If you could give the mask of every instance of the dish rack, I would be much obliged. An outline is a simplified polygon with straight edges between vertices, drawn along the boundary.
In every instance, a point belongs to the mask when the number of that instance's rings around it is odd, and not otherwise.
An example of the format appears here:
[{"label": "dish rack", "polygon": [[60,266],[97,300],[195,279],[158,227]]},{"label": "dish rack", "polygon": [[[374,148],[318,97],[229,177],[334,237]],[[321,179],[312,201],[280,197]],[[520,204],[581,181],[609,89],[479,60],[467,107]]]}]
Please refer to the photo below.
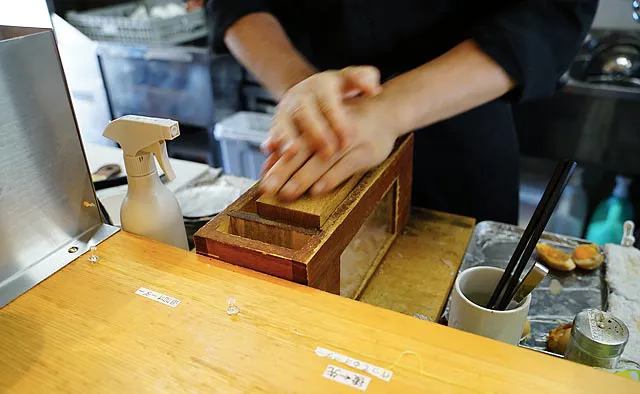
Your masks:
[{"label": "dish rack", "polygon": [[149,8],[161,4],[166,4],[167,0],[146,0],[101,8],[83,12],[71,11],[66,14],[67,21],[93,40],[127,43],[155,45],[175,45],[201,38],[207,36],[207,27],[204,9],[196,9],[186,14],[165,19],[151,17],[145,20],[134,20],[128,17],[142,4]]}]

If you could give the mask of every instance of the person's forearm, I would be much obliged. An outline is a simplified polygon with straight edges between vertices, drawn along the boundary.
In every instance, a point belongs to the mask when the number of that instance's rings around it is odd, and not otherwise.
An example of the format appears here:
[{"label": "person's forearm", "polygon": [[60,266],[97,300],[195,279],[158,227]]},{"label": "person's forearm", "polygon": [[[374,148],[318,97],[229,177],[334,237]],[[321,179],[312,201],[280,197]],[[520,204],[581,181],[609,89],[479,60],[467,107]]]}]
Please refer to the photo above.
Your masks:
[{"label": "person's forearm", "polygon": [[290,88],[315,73],[315,70],[293,46],[279,22],[272,15],[265,13],[255,13],[242,18],[228,29],[225,35],[225,43],[231,52],[246,68],[250,70],[271,93],[278,100]]},{"label": "person's forearm", "polygon": [[382,93],[372,99],[379,110],[391,117],[390,124],[399,135],[416,129],[427,126],[459,114],[502,96],[514,87],[514,81],[496,62],[482,51],[474,42],[469,40],[460,44],[445,54],[413,70],[394,78],[383,85]]}]

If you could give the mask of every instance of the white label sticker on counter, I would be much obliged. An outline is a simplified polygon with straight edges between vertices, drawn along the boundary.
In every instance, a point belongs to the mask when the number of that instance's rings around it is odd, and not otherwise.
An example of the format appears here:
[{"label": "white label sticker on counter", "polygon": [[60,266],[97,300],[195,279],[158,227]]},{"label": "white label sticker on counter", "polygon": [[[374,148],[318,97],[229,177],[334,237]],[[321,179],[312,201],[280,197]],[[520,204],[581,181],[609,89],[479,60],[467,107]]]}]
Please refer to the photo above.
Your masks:
[{"label": "white label sticker on counter", "polygon": [[381,368],[359,360],[354,359],[349,357],[318,346],[315,351],[318,356],[328,358],[336,361],[363,372],[367,373],[387,382],[391,380],[393,373],[392,371]]},{"label": "white label sticker on counter", "polygon": [[371,381],[371,378],[336,366],[328,365],[322,377],[324,377],[333,381],[347,385],[358,389],[362,391],[365,391]]},{"label": "white label sticker on counter", "polygon": [[176,307],[181,301],[172,297],[141,287],[135,293],[142,296],[171,307]]}]

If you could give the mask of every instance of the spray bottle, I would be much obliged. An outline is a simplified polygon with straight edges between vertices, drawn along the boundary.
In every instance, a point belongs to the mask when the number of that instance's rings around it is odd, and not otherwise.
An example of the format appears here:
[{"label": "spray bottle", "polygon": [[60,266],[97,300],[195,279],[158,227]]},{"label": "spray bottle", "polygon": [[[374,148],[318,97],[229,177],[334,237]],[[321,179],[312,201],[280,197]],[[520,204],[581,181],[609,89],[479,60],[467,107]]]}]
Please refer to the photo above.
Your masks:
[{"label": "spray bottle", "polygon": [[170,164],[165,141],[178,137],[180,133],[178,123],[174,120],[127,115],[110,122],[104,131],[103,136],[119,143],[124,153],[124,161],[128,179],[128,190],[121,207],[121,222],[123,230],[184,249],[188,249],[188,243],[182,215],[177,199],[171,191],[160,181],[153,156],[155,156],[167,179],[171,180],[175,179],[175,174]]}]

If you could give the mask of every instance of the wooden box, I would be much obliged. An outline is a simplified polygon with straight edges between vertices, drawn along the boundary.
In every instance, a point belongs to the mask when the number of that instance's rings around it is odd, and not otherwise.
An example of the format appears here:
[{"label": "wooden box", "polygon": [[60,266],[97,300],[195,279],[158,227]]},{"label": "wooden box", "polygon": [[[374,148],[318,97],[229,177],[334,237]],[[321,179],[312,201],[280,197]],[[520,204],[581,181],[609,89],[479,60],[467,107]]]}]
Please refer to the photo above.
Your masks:
[{"label": "wooden box", "polygon": [[194,238],[197,252],[230,263],[330,292],[352,298],[357,298],[398,234],[402,231],[409,218],[411,193],[413,148],[413,135],[408,135],[398,141],[392,154],[382,164],[363,175],[354,177],[328,196],[317,198],[306,196],[291,204],[282,203],[260,196],[256,185],[196,233]]}]

